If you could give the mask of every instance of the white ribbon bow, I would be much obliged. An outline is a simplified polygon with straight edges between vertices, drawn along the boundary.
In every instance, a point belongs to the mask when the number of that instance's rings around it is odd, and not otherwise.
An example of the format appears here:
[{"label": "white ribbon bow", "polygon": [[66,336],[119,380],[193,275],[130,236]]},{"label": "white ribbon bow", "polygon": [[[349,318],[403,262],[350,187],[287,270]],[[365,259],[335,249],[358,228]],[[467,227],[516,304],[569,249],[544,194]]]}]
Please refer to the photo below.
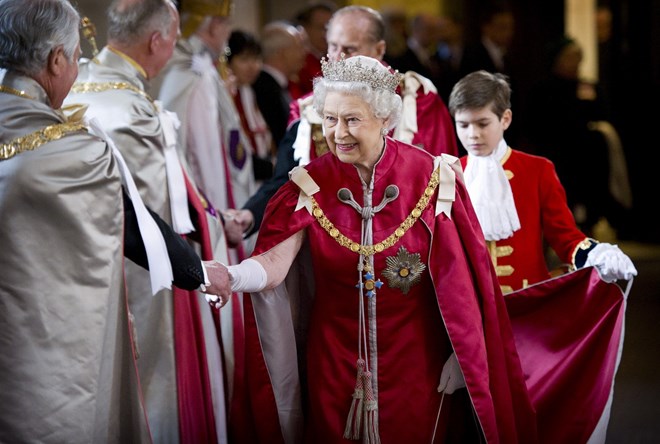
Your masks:
[{"label": "white ribbon bow", "polygon": [[296,207],[294,211],[298,211],[302,208],[306,208],[309,213],[312,214],[312,207],[311,196],[319,191],[320,187],[316,183],[311,177],[305,168],[298,166],[292,169],[289,174],[291,179],[300,189],[299,198]]},{"label": "white ribbon bow", "polygon": [[456,174],[461,174],[461,169],[459,161],[457,157],[444,153],[434,158],[434,171],[439,170],[439,175],[438,195],[436,203],[435,212],[436,216],[443,212],[451,220],[451,211],[453,203],[455,200],[455,192]]}]

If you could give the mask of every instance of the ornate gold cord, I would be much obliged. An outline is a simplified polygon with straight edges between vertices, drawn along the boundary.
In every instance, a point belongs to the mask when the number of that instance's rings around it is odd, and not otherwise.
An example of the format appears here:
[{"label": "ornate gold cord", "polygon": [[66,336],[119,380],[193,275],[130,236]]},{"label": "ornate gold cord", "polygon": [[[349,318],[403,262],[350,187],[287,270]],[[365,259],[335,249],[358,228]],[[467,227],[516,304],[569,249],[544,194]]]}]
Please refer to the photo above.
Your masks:
[{"label": "ornate gold cord", "polygon": [[392,234],[382,241],[373,245],[363,245],[350,239],[339,231],[329,219],[327,218],[315,199],[311,195],[312,209],[312,213],[322,228],[342,246],[356,253],[367,256],[379,253],[396,244],[415,223],[417,221],[428,204],[439,183],[439,168],[433,172],[425,190],[413,210]]}]

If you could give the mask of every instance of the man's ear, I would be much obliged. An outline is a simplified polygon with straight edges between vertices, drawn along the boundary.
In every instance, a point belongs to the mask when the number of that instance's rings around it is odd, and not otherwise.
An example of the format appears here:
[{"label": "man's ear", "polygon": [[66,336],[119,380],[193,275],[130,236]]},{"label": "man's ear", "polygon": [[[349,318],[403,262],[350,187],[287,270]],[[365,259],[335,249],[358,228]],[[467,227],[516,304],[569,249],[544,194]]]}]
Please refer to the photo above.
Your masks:
[{"label": "man's ear", "polygon": [[152,54],[158,52],[159,48],[162,43],[163,39],[161,34],[160,31],[154,31],[151,35],[149,39],[149,52]]},{"label": "man's ear", "polygon": [[384,40],[380,40],[376,45],[376,50],[379,55],[379,60],[382,60],[385,55],[386,49],[386,41]]},{"label": "man's ear", "polygon": [[50,51],[48,58],[47,63],[48,70],[51,75],[57,77],[63,73],[67,65],[67,58],[64,52],[63,46],[60,45]]}]

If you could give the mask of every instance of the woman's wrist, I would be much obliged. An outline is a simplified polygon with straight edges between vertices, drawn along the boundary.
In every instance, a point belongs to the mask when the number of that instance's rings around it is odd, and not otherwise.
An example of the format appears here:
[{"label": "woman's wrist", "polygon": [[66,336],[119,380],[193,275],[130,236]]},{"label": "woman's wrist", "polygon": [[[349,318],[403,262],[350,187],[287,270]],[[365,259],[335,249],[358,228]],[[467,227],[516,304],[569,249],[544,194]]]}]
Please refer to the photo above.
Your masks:
[{"label": "woman's wrist", "polygon": [[227,266],[229,272],[231,287],[233,292],[257,292],[262,290],[265,288],[267,281],[267,273],[261,264],[257,261],[251,258],[249,258],[236,265]]}]

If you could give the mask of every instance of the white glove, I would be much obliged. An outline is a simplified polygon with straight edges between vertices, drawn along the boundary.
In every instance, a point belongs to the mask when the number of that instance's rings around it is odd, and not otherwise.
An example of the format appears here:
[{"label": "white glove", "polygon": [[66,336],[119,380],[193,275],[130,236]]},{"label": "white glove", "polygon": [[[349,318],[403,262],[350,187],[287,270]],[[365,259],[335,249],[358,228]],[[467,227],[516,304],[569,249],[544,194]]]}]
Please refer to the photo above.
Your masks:
[{"label": "white glove", "polygon": [[465,381],[455,354],[453,352],[444,365],[441,375],[439,385],[437,389],[439,393],[444,391],[447,394],[452,394],[455,390],[466,387]]},{"label": "white glove", "polygon": [[584,266],[594,266],[597,270],[602,280],[606,282],[614,282],[620,279],[630,280],[632,277],[637,275],[637,271],[629,257],[620,250],[617,245],[613,245],[608,243],[598,243],[588,254]]},{"label": "white glove", "polygon": [[237,265],[232,265],[227,268],[230,276],[231,290],[235,292],[257,292],[262,290],[266,287],[267,281],[267,272],[259,262],[251,258],[247,258]]}]

